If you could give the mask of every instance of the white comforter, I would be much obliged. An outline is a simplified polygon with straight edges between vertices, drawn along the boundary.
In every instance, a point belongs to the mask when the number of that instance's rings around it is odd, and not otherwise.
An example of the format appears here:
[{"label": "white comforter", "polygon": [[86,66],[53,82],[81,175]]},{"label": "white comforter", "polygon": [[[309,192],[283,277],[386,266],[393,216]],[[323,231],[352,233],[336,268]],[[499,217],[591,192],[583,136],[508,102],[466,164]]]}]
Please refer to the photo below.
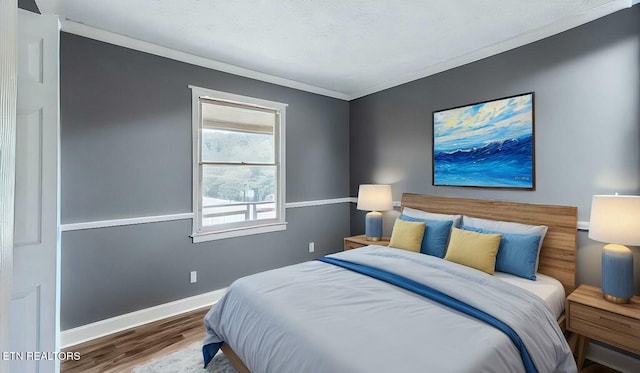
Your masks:
[{"label": "white comforter", "polygon": [[[518,350],[504,333],[491,326],[420,296],[381,281],[323,262],[311,261],[242,278],[232,284],[225,295],[206,315],[207,336],[204,345],[224,341],[236,352],[252,372],[518,372],[525,371]],[[570,350],[555,320],[541,299],[532,294],[478,271],[426,255],[378,246],[370,246],[331,255],[337,258],[380,268],[425,284],[497,317],[516,331],[526,346],[539,372],[573,372],[577,370]]]}]

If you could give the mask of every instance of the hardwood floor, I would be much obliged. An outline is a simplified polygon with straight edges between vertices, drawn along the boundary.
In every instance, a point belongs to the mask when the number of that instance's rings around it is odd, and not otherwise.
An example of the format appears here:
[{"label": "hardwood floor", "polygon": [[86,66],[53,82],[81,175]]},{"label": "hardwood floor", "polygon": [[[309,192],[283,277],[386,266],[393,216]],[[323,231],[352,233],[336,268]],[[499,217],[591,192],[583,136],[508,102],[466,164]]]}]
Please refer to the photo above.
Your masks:
[{"label": "hardwood floor", "polygon": [[[80,352],[82,358],[78,361],[66,361],[62,363],[61,373],[77,373],[128,372],[134,367],[161,356],[172,353],[193,343],[204,340],[204,329],[203,318],[209,308],[205,308],[151,323],[110,335],[65,349],[64,352]],[[617,371],[592,362],[587,361],[581,373],[616,373]]]},{"label": "hardwood floor", "polygon": [[205,308],[140,326],[67,348],[63,351],[79,352],[81,356],[80,361],[64,361],[61,366],[61,372],[68,373],[128,372],[133,368],[157,357],[171,353],[204,339],[205,332],[203,318],[209,308]]}]

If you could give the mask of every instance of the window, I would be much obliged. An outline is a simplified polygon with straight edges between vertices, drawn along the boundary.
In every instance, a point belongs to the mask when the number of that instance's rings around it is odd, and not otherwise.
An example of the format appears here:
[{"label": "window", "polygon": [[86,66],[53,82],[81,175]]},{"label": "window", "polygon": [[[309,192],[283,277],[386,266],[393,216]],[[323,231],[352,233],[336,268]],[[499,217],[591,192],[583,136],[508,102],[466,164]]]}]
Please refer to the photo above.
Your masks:
[{"label": "window", "polygon": [[193,241],[198,242],[282,230],[286,228],[284,203],[285,197],[284,137],[286,104],[269,101],[190,86],[192,90],[193,144],[193,202],[194,208]]}]

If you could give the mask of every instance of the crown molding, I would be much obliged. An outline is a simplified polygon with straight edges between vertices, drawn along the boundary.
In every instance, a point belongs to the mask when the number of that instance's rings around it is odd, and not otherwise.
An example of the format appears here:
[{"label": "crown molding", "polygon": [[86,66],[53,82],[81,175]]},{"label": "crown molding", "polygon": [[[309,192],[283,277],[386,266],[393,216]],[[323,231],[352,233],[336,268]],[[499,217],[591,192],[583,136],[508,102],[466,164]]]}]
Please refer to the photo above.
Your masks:
[{"label": "crown molding", "polygon": [[344,93],[330,90],[299,82],[244,68],[173,49],[156,44],[79,23],[66,19],[62,20],[62,31],[107,43],[159,56],[182,62],[248,78],[325,96],[343,100],[349,100],[349,95]]},{"label": "crown molding", "polygon": [[[550,24],[495,44],[479,49],[458,57],[416,71],[400,73],[392,79],[374,82],[367,88],[354,93],[347,93],[335,91],[280,77],[244,68],[162,46],[72,21],[67,19],[62,20],[62,31],[120,46],[195,65],[261,81],[342,100],[349,101],[420,79],[526,45],[571,29],[639,3],[640,0],[613,0],[607,3],[574,16]],[[53,6],[45,6],[41,7],[45,12]],[[51,0],[43,0],[43,4],[48,4]]]},{"label": "crown molding", "polygon": [[495,44],[473,51],[469,53],[417,71],[397,75],[394,79],[375,83],[366,89],[349,96],[348,100],[352,100],[391,88],[464,65],[526,45],[563,32],[582,25],[620,10],[628,8],[640,0],[626,0],[614,0],[608,3],[589,10],[581,14],[558,21]]}]

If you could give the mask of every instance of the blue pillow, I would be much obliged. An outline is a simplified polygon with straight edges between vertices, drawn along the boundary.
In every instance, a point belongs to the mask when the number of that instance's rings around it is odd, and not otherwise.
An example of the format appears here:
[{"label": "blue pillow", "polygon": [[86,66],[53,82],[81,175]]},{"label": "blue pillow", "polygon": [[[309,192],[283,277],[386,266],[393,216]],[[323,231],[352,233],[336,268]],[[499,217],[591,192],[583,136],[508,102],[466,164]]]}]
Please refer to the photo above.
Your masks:
[{"label": "blue pillow", "polygon": [[536,265],[538,254],[538,245],[541,237],[537,235],[532,235],[508,233],[493,231],[480,228],[471,227],[463,225],[459,228],[461,229],[483,233],[497,233],[502,234],[502,237],[496,258],[495,269],[497,271],[508,273],[524,278],[532,280],[536,280]]},{"label": "blue pillow", "polygon": [[444,257],[453,221],[440,221],[416,218],[404,215],[400,215],[401,220],[416,222],[426,222],[426,230],[421,245],[420,253],[426,254],[442,258]]}]

